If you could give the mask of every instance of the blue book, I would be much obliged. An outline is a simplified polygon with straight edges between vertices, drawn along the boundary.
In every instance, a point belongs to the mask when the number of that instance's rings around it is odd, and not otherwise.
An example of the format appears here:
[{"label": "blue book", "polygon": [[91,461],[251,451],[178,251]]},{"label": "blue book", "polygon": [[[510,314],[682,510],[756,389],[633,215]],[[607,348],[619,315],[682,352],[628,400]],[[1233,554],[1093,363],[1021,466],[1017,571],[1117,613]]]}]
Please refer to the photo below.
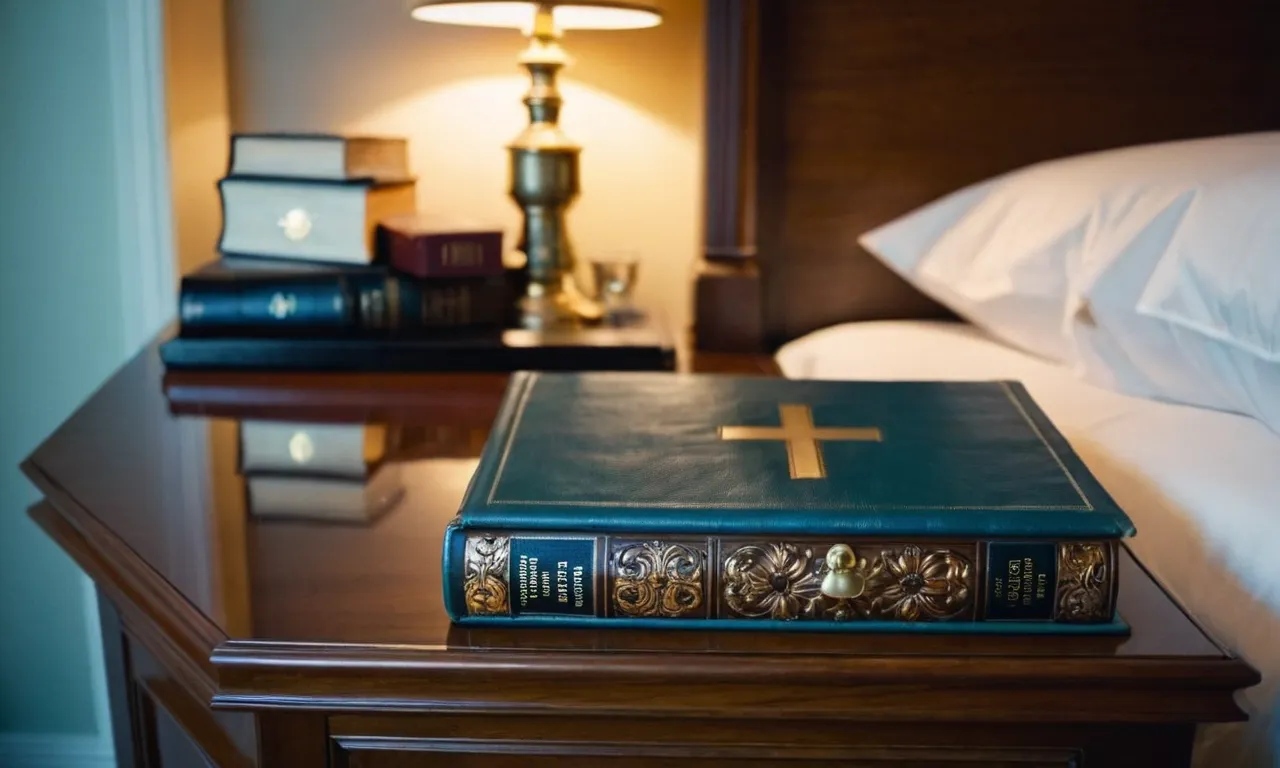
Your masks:
[{"label": "blue book", "polygon": [[1121,633],[1128,627],[1115,611],[1118,546],[1135,528],[1019,382],[856,382],[662,373],[518,373],[513,378],[458,515],[446,532],[443,563],[446,606],[453,620],[464,625],[555,625],[917,632]]}]

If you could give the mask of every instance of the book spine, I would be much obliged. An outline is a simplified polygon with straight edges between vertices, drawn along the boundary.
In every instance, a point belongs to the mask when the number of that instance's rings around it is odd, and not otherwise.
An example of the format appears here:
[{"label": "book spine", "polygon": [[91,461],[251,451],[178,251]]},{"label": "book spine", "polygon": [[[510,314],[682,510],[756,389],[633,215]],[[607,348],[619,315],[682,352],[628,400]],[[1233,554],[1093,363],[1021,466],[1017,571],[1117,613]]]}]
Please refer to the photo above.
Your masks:
[{"label": "book spine", "polygon": [[356,326],[357,318],[351,287],[342,275],[322,278],[238,280],[183,278],[179,301],[179,318],[184,333],[321,330],[344,329]]},{"label": "book spine", "polygon": [[419,278],[458,277],[487,277],[501,275],[504,271],[502,256],[502,233],[415,234],[389,229],[383,233],[389,263],[394,269]]},{"label": "book spine", "polygon": [[183,335],[190,337],[228,336],[273,337],[326,337],[354,335],[409,335],[432,330],[505,325],[509,320],[512,302],[511,287],[503,278],[443,280],[421,283],[382,276],[350,275],[298,278],[183,279],[180,295],[180,322]]},{"label": "book spine", "polygon": [[[910,629],[1025,631],[1103,631],[1122,626],[1115,614],[1117,542],[1103,541],[1002,540],[970,541],[851,539],[840,541],[807,537],[671,536],[469,530],[454,524],[447,529],[443,558],[445,602],[452,619],[461,623],[590,624],[624,623],[670,627],[823,629],[901,631]],[[853,555],[828,563],[831,550],[842,543]]]},{"label": "book spine", "polygon": [[402,289],[401,301],[404,307],[406,324],[420,329],[492,327],[506,325],[511,318],[514,305],[514,297],[504,276],[488,278],[439,278],[423,281],[401,281]]}]

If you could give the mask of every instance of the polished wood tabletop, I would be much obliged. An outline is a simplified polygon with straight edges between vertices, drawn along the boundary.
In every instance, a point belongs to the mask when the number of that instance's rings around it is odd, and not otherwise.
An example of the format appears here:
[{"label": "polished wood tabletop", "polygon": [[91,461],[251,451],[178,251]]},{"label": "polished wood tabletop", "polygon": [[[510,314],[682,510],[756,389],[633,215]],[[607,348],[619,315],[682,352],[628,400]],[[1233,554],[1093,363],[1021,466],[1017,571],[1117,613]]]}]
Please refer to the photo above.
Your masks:
[{"label": "polished wood tabletop", "polygon": [[[451,625],[442,605],[441,537],[468,484],[507,381],[503,375],[303,376],[166,374],[152,347],[125,366],[30,457],[23,469],[47,497],[31,514],[92,576],[128,628],[201,703],[235,709],[368,711],[658,713],[732,717],[864,716],[883,721],[942,716],[949,720],[1177,723],[1240,719],[1232,691],[1258,682],[1256,673],[1206,634],[1127,553],[1121,561],[1119,612],[1133,629],[1129,637],[1046,637],[675,631],[462,629]],[[262,518],[249,508],[239,457],[239,429],[246,420],[396,425],[403,438],[390,460],[400,463],[405,493],[390,511],[364,523]],[[706,356],[698,368],[768,375],[768,363]],[[960,695],[917,696],[919,684]]]}]

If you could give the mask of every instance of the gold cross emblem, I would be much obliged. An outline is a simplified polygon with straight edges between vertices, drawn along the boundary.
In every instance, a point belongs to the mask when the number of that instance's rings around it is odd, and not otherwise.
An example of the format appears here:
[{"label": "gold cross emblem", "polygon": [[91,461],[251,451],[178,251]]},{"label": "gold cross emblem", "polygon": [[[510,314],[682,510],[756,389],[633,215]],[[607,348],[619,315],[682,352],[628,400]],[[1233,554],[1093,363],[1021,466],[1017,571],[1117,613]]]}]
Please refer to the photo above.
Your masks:
[{"label": "gold cross emblem", "polygon": [[811,409],[808,405],[784,404],[779,406],[781,427],[721,426],[719,432],[720,439],[728,441],[786,441],[791,479],[819,479],[827,476],[822,452],[819,443],[825,441],[859,441],[882,442],[881,429],[864,427],[854,428],[820,428],[814,426]]}]

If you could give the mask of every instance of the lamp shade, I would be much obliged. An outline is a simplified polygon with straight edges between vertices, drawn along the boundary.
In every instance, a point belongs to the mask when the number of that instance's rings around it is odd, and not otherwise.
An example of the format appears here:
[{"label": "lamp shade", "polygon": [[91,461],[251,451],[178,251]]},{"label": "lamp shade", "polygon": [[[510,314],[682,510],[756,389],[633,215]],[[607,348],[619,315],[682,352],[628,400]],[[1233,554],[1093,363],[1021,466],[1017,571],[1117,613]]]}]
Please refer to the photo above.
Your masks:
[{"label": "lamp shade", "polygon": [[424,21],[474,26],[512,28],[526,30],[532,28],[539,5],[551,6],[556,27],[561,30],[582,29],[613,30],[646,28],[660,25],[662,18],[660,10],[653,3],[637,2],[612,2],[608,0],[556,0],[541,3],[512,0],[419,0],[411,12],[413,18]]}]

